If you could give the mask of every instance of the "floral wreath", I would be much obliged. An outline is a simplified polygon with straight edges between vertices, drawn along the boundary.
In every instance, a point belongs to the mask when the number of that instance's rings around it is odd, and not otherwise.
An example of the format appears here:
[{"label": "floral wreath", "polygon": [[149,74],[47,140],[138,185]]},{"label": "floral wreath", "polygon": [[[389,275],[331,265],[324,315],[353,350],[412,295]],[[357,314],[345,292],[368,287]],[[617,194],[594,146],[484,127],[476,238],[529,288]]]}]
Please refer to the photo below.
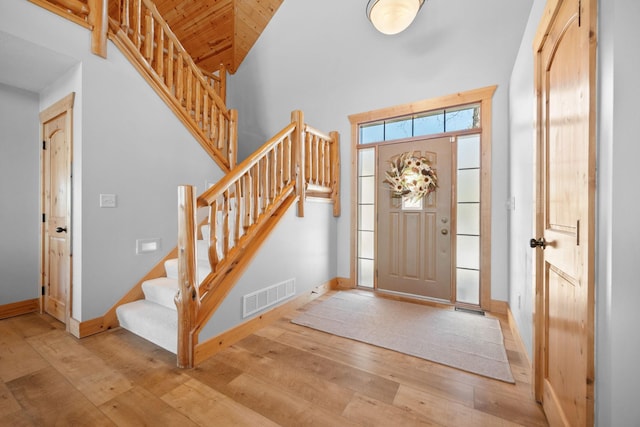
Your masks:
[{"label": "floral wreath", "polygon": [[421,156],[419,152],[415,156],[413,151],[392,157],[389,161],[391,168],[385,172],[385,183],[389,184],[393,197],[402,197],[409,196],[416,201],[434,191],[438,186],[437,176],[426,158]]}]

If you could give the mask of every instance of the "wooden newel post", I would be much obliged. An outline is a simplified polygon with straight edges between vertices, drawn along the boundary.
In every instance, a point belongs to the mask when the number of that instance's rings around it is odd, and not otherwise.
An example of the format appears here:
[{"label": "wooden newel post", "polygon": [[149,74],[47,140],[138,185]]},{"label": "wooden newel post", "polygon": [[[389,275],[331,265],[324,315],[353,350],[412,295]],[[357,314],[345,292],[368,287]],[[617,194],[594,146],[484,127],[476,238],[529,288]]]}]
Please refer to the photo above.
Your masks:
[{"label": "wooden newel post", "polygon": [[330,150],[331,178],[331,186],[332,190],[331,197],[333,204],[333,213],[334,217],[340,216],[341,209],[340,204],[340,137],[337,131],[330,132],[331,140]]},{"label": "wooden newel post", "polygon": [[177,366],[181,368],[192,368],[194,363],[194,351],[197,339],[194,335],[197,314],[200,301],[196,277],[196,201],[193,186],[178,186],[178,282],[179,290],[175,297],[175,303],[177,308],[178,320]]},{"label": "wooden newel post", "polygon": [[91,42],[91,52],[104,58],[107,58],[107,41],[108,19],[108,0],[89,0],[89,9],[88,22],[92,25]]},{"label": "wooden newel post", "polygon": [[297,213],[299,217],[304,217],[304,205],[306,194],[306,186],[304,174],[305,166],[304,120],[304,112],[296,110],[291,113],[291,119],[292,123],[295,123],[296,127],[292,135],[294,153],[294,158],[292,164],[293,169],[292,172],[296,182],[296,191],[298,198]]}]

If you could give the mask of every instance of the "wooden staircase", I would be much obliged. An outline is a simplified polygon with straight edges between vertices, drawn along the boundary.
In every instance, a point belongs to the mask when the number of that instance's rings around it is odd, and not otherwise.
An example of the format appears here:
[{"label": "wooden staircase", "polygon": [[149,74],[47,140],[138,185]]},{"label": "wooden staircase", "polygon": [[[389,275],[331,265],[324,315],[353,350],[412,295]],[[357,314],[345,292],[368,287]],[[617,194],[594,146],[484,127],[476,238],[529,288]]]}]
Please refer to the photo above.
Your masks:
[{"label": "wooden staircase", "polygon": [[237,139],[237,111],[227,109],[223,97],[226,90],[225,80],[226,72],[222,65],[217,76],[207,76],[201,71],[162,17],[151,0],[119,0],[110,2],[109,13],[109,37],[139,71],[181,120],[204,149],[225,172],[235,167]]},{"label": "wooden staircase", "polygon": [[[108,10],[106,0],[29,0],[90,29],[96,42],[94,52],[106,57],[106,34],[125,55],[191,132],[203,148],[227,174],[217,183],[197,198],[191,185],[178,188],[179,222],[178,245],[105,314],[98,329],[102,330],[122,326],[177,354],[177,364],[181,367],[192,367],[208,356],[198,338],[203,327],[222,303],[271,231],[289,208],[296,203],[298,216],[304,216],[304,204],[307,196],[330,199],[333,204],[334,217],[340,215],[339,136],[337,132],[324,133],[306,124],[301,110],[292,112],[290,123],[240,164],[236,165],[237,129],[237,113],[225,106],[226,72],[222,66],[217,75],[206,75],[196,66],[150,0],[117,0],[110,2]],[[206,210],[206,224],[196,224],[197,209]]]},{"label": "wooden staircase", "polygon": [[[339,215],[339,165],[337,161],[339,149],[337,133],[325,134],[305,124],[302,112],[294,110],[291,123],[204,193],[196,197],[192,186],[183,186],[178,189],[179,227],[177,258],[163,260],[165,275],[144,280],[139,285],[140,290],[133,299],[126,297],[113,307],[117,314],[119,325],[177,354],[177,364],[181,367],[193,367],[209,356],[206,343],[199,343],[198,335],[231,290],[270,233],[289,208],[297,202],[298,216],[304,216],[304,193],[311,188],[315,197],[330,198],[334,204],[334,215]],[[198,224],[196,220],[198,208],[206,211],[206,222]]]}]

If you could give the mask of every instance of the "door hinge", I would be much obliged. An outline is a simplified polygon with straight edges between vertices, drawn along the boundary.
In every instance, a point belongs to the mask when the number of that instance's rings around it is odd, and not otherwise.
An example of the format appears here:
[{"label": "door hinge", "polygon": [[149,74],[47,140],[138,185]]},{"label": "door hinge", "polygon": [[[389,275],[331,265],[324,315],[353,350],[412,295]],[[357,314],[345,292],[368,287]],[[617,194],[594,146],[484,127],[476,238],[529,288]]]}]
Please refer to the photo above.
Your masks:
[{"label": "door hinge", "polygon": [[43,140],[42,143],[42,149],[45,150],[46,150],[46,141]]},{"label": "door hinge", "polygon": [[41,288],[41,293],[44,297],[45,293],[45,288],[44,284]]},{"label": "door hinge", "polygon": [[46,214],[44,213],[42,213],[42,222],[45,223],[46,221]]}]

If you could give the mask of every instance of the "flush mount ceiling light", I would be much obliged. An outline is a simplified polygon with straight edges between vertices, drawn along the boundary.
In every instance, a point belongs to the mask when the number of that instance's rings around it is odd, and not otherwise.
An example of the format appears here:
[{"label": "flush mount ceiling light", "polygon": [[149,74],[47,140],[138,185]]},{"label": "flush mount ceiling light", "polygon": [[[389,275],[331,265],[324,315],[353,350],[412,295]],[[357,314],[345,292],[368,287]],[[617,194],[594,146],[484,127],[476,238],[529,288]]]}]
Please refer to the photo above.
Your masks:
[{"label": "flush mount ceiling light", "polygon": [[391,35],[399,33],[407,28],[413,21],[425,0],[369,0],[366,12],[369,19],[377,30],[384,34]]}]

